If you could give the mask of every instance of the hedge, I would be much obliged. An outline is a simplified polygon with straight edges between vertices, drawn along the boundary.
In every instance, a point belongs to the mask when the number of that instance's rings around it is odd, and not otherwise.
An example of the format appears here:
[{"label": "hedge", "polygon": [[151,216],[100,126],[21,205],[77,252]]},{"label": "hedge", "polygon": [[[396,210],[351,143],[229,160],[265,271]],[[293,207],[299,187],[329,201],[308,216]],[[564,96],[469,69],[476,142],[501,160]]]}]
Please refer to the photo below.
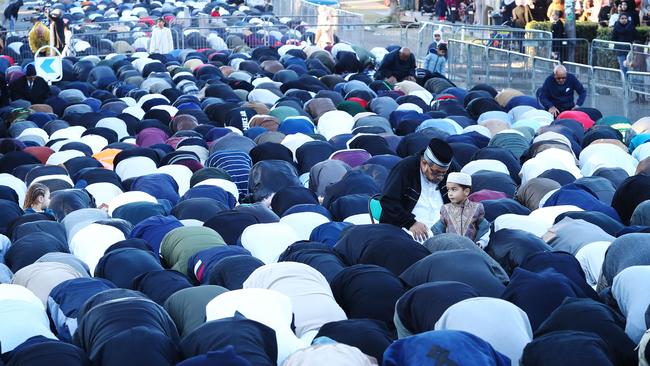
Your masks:
[{"label": "hedge", "polygon": [[[595,39],[611,40],[611,35],[612,29],[608,27],[601,27],[598,23],[590,22],[576,22],[576,38],[582,38],[590,42]],[[619,66],[615,53],[606,48],[602,50],[597,50],[593,56],[592,64],[617,69]],[[530,29],[547,31],[551,31],[552,24],[550,21],[544,22],[536,22],[534,21],[527,24],[526,29]],[[588,64],[588,55],[586,50],[582,47],[575,50],[575,61],[579,63]],[[650,31],[650,27],[646,26],[637,27],[637,31],[639,35],[638,43],[644,43]]]},{"label": "hedge", "polygon": [[[600,27],[598,23],[590,22],[576,22],[576,38],[582,38],[586,39],[590,42],[594,39],[610,40],[612,30],[608,27]],[[540,22],[533,21],[527,24],[526,29],[530,29],[547,31],[551,31],[552,24],[550,21]],[[646,26],[637,27],[640,43],[644,43],[650,31],[650,27]]]}]

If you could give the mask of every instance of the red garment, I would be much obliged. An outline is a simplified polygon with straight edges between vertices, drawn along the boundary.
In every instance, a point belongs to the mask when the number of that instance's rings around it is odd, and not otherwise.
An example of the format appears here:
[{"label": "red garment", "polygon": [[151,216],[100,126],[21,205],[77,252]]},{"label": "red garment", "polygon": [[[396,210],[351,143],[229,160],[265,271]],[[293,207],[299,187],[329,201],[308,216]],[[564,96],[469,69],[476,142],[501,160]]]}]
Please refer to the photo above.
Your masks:
[{"label": "red garment", "polygon": [[442,94],[435,99],[438,100],[444,100],[453,99],[457,99],[454,95],[448,94]]},{"label": "red garment", "polygon": [[10,66],[13,66],[14,65],[14,61],[12,57],[5,55],[0,55],[0,58],[4,58],[5,59],[9,62]]},{"label": "red garment", "polygon": [[26,147],[23,151],[28,153],[33,156],[37,158],[42,164],[46,164],[46,163],[48,159],[54,152],[51,148],[43,146],[35,147],[31,146],[33,147]]},{"label": "red garment", "polygon": [[355,97],[351,97],[346,100],[350,101],[355,102],[359,104],[365,109],[367,108],[368,102],[365,100],[361,98]]},{"label": "red garment", "polygon": [[583,127],[586,130],[594,126],[595,122],[590,118],[588,114],[584,113],[585,112],[569,110],[563,112],[558,115],[557,119],[572,119],[578,121]]}]

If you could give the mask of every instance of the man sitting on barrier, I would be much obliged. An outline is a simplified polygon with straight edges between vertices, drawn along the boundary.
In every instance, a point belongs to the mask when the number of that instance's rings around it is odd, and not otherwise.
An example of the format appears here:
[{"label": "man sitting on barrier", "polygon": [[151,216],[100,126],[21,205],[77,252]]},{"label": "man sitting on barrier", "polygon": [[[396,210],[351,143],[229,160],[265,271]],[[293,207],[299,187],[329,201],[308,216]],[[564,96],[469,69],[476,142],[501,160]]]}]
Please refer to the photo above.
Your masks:
[{"label": "man sitting on barrier", "polygon": [[415,81],[415,74],[416,64],[414,56],[409,48],[404,47],[385,55],[378,70],[375,75],[375,79],[380,80],[385,80],[392,84],[405,80]]},{"label": "man sitting on barrier", "polygon": [[[572,74],[567,72],[566,68],[561,65],[557,65],[554,70],[553,74],[547,77],[542,87],[538,89],[537,94],[539,101],[545,109],[555,116],[559,115],[562,111],[570,110],[582,105],[585,101],[587,92],[579,80]],[[578,98],[575,102],[574,93],[578,93]]]}]

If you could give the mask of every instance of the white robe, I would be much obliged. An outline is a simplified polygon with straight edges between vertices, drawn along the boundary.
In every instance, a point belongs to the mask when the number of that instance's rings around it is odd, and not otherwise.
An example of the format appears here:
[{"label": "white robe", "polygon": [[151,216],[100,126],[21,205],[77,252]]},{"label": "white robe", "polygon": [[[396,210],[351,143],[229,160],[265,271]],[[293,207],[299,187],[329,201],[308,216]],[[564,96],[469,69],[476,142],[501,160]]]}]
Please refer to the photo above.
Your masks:
[{"label": "white robe", "polygon": [[438,189],[438,185],[430,182],[426,178],[422,173],[420,173],[421,187],[421,191],[420,196],[415,206],[412,211],[412,214],[415,215],[417,221],[425,224],[429,228],[435,224],[440,219],[440,210],[444,203],[440,192]]},{"label": "white robe", "polygon": [[173,42],[172,34],[170,29],[165,27],[161,28],[157,26],[154,26],[151,36],[149,47],[149,53],[155,53],[166,54],[170,52],[174,49]]}]

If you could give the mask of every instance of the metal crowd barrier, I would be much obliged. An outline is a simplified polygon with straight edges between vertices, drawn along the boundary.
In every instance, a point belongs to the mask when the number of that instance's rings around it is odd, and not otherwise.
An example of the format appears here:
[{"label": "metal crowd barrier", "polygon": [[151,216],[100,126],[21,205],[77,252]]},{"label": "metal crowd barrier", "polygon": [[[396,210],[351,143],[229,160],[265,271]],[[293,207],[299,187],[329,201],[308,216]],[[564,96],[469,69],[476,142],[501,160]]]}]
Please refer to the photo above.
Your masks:
[{"label": "metal crowd barrier", "polygon": [[[318,17],[318,9],[320,5],[318,4],[303,0],[273,0],[271,3],[273,7],[273,12],[276,14],[285,14],[286,17],[297,17],[304,20],[307,17]],[[336,8],[335,17],[339,17],[339,24],[342,18],[349,18],[348,24],[362,23],[364,19],[362,14],[348,11]]]},{"label": "metal crowd barrier", "polygon": [[593,39],[591,46],[591,65],[595,67],[616,68],[620,67],[617,57],[619,53],[626,53],[632,51],[632,44],[624,42],[617,42],[597,39]]},{"label": "metal crowd barrier", "polygon": [[611,107],[612,113],[608,114],[620,114],[620,106],[622,100],[623,102],[623,115],[629,116],[629,98],[628,87],[626,81],[626,77],[620,69],[606,68],[597,66],[593,68],[593,79],[591,87],[593,100],[594,105],[603,108]]},{"label": "metal crowd barrier", "polygon": [[441,30],[443,42],[453,39],[463,41],[471,41],[475,39],[510,38],[519,38],[529,40],[548,40],[552,39],[552,34],[546,31],[534,30],[496,26],[481,26],[458,23],[422,22],[418,34],[418,39],[417,56],[423,59],[428,52],[428,46],[434,41],[433,32],[437,30]]},{"label": "metal crowd barrier", "polygon": [[[512,88],[519,90],[529,95],[536,95],[536,91],[552,73],[555,66],[560,64],[559,60],[534,56],[513,51],[500,49],[476,43],[452,39],[448,41],[448,66],[449,78],[459,86],[470,87],[478,83],[485,82],[489,83],[497,89]],[[587,99],[584,105],[597,108],[606,115],[625,115],[633,121],[644,116],[650,116],[650,72],[629,71],[626,75],[619,68],[607,68],[568,62],[563,62],[564,67],[579,79],[587,91]],[[648,55],[644,54],[648,62]]]},{"label": "metal crowd barrier", "polygon": [[590,90],[590,86],[594,77],[594,72],[592,66],[577,63],[565,62],[563,64],[567,70],[567,72],[574,74],[587,90],[588,92],[588,97],[587,102],[591,106],[597,106],[594,91]]},{"label": "metal crowd barrier", "polygon": [[626,103],[628,107],[628,116],[632,121],[650,115],[649,111],[650,109],[650,73],[639,72],[633,71],[629,71],[626,75],[626,81],[628,88],[628,102]]},{"label": "metal crowd barrier", "polygon": [[522,38],[500,37],[492,37],[485,39],[474,39],[473,42],[485,45],[491,48],[496,48],[516,52],[533,56],[558,60],[564,62],[573,62],[585,64],[589,65],[589,40],[577,38],[573,39],[534,39]]}]

